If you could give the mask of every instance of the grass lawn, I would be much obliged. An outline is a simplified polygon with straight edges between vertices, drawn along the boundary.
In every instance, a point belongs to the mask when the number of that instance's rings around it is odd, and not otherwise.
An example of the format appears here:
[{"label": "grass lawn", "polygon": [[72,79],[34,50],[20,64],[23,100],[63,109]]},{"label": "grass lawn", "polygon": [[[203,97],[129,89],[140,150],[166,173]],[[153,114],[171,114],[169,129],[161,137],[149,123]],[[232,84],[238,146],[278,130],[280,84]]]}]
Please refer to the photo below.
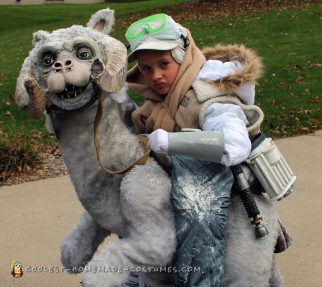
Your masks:
[{"label": "grass lawn", "polygon": [[263,110],[265,114],[265,119],[262,127],[265,132],[271,136],[276,137],[290,136],[310,132],[317,129],[322,129],[322,28],[321,5],[305,6],[301,9],[274,10],[269,12],[241,13],[227,17],[224,21],[212,20],[200,23],[191,23],[190,27],[197,43],[201,47],[211,45],[219,42],[224,43],[241,43],[256,50],[263,60],[265,72],[256,89],[256,102]]},{"label": "grass lawn", "polygon": [[73,24],[86,24],[91,14],[107,6],[116,11],[116,25],[111,35],[125,42],[124,34],[129,23],[153,12],[158,12],[162,11],[171,15],[175,19],[191,29],[193,36],[199,47],[211,46],[217,43],[242,43],[256,50],[263,59],[265,67],[265,75],[260,81],[257,89],[256,102],[263,110],[266,116],[263,126],[264,132],[273,137],[289,136],[306,133],[322,128],[322,102],[321,87],[322,69],[321,65],[322,55],[321,45],[322,41],[322,18],[321,4],[317,3],[305,4],[303,0],[301,5],[297,7],[288,6],[269,9],[249,9],[233,12],[229,10],[217,11],[215,7],[207,3],[204,10],[191,9],[181,6],[173,7],[173,5],[192,1],[182,0],[152,0],[148,1],[120,3],[106,3],[91,5],[67,5],[61,4],[26,6],[1,6],[0,15],[0,28],[1,32],[0,51],[0,154],[4,152],[3,145],[11,142],[28,141],[27,135],[33,135],[31,142],[39,141],[55,143],[53,139],[45,132],[43,119],[37,120],[32,119],[16,107],[13,100],[16,79],[23,61],[31,49],[32,33],[38,30],[52,30],[69,26]]}]

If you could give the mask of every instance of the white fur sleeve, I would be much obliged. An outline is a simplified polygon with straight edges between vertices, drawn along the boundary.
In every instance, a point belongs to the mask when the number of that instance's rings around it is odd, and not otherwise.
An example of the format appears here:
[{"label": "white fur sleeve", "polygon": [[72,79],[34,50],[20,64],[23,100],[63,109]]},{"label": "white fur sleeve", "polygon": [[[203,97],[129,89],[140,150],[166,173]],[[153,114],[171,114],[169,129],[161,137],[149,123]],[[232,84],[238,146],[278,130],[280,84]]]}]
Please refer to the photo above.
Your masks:
[{"label": "white fur sleeve", "polygon": [[224,154],[222,158],[221,163],[227,166],[235,165],[244,161],[248,156],[251,150],[251,144],[246,126],[248,122],[244,113],[241,108],[237,105],[228,103],[212,103],[206,110],[204,119],[204,123],[202,129],[205,131],[222,131],[224,134],[224,145],[225,149]]}]

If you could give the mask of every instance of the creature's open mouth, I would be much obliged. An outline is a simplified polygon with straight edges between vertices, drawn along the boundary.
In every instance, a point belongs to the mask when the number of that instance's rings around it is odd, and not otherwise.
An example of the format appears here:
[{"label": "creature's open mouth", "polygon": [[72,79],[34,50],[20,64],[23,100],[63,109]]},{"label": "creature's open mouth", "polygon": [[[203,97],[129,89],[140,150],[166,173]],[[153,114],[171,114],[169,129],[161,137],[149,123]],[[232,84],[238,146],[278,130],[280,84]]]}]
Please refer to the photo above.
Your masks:
[{"label": "creature's open mouth", "polygon": [[80,87],[72,85],[66,85],[65,90],[57,94],[61,99],[73,99],[77,97],[82,94],[83,91],[85,90],[86,86],[84,87]]},{"label": "creature's open mouth", "polygon": [[95,96],[95,92],[91,82],[84,87],[76,86],[68,84],[66,85],[64,90],[58,93],[54,93],[46,92],[46,96],[51,103],[57,107],[63,110],[74,110],[79,108],[85,105],[91,101]]}]

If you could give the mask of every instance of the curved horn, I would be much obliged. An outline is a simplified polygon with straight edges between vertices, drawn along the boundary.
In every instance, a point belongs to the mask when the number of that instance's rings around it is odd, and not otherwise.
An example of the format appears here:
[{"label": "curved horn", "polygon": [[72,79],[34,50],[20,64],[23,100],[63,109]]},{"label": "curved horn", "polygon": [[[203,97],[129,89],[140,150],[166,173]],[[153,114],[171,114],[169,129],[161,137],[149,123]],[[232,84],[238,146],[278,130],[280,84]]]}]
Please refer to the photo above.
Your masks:
[{"label": "curved horn", "polygon": [[104,91],[109,92],[116,92],[124,86],[126,78],[127,66],[127,51],[125,46],[119,41],[113,38],[109,37],[109,39],[104,52],[105,56],[105,63],[98,59],[93,63],[92,70],[92,77],[96,82]]},{"label": "curved horn", "polygon": [[[92,77],[96,82],[104,91],[109,92],[114,92],[119,90],[125,84],[127,65],[127,51],[124,45],[119,41],[111,37],[107,36],[105,43],[105,49],[103,56],[104,60],[98,59],[95,60],[92,66]],[[114,11],[108,8],[99,11],[95,13],[87,24],[87,27],[91,28],[97,31],[105,34],[109,34],[111,30],[115,20],[114,15]]]},{"label": "curved horn", "polygon": [[17,79],[16,89],[15,94],[15,101],[17,105],[23,108],[27,113],[36,118],[38,118],[42,116],[45,109],[46,103],[46,99],[43,92],[38,83],[34,78],[34,74],[32,70],[32,65],[29,57],[27,57],[24,62],[18,78]]}]

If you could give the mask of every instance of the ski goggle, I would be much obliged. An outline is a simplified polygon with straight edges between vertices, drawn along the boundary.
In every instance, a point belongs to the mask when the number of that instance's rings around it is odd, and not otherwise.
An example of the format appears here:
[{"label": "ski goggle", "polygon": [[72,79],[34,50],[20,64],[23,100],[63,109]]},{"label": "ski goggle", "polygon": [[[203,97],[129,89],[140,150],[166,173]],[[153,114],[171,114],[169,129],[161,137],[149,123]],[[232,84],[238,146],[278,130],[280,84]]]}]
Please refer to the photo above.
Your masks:
[{"label": "ski goggle", "polygon": [[128,29],[125,36],[129,43],[132,51],[136,49],[139,44],[150,36],[156,39],[163,40],[175,40],[179,39],[183,36],[184,30],[182,26],[177,23],[169,16],[163,13],[158,13],[160,14],[155,14],[134,22]]}]

